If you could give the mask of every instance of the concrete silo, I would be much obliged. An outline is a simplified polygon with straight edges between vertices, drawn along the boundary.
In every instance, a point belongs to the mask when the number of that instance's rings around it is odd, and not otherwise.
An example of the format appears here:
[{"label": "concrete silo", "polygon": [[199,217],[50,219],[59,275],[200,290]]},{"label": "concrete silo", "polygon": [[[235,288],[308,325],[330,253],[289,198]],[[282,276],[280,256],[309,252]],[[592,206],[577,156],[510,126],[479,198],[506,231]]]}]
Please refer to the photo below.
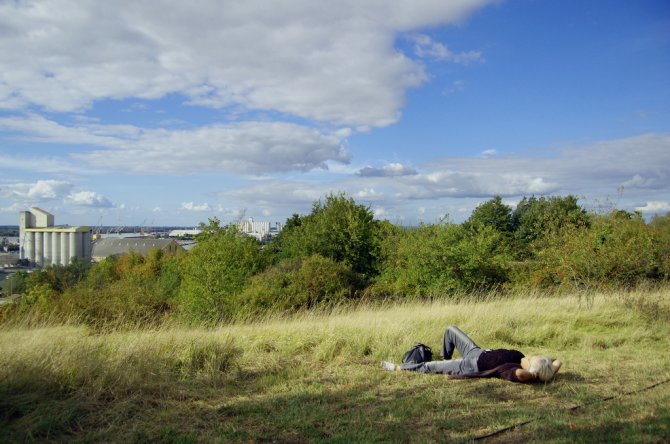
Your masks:
[{"label": "concrete silo", "polygon": [[34,207],[27,211],[21,212],[19,228],[20,258],[26,260],[31,264],[39,267],[53,265],[68,265],[74,257],[90,261],[92,245],[92,229],[85,226],[54,226],[54,216],[44,210]]}]

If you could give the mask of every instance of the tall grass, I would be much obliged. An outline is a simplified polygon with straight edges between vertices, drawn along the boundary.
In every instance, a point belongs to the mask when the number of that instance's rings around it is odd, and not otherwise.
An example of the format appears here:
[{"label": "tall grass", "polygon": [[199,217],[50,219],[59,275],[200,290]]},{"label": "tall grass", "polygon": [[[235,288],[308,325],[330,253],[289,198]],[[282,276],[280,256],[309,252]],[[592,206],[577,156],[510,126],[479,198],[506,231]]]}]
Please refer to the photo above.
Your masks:
[{"label": "tall grass", "polygon": [[[476,300],[413,302],[336,308],[326,312],[304,312],[288,316],[269,316],[261,321],[201,329],[166,323],[159,328],[103,331],[79,325],[45,325],[39,328],[17,326],[0,328],[0,441],[30,440],[140,442],[239,441],[438,441],[463,440],[531,418],[540,419],[508,436],[514,438],[586,441],[608,437],[601,432],[611,426],[626,441],[660,441],[669,438],[667,404],[670,399],[670,384],[575,414],[568,409],[643,388],[654,382],[670,379],[670,327],[665,316],[670,312],[670,290],[657,290],[590,295],[587,305],[583,296],[549,297],[528,294],[506,299],[480,297]],[[564,367],[552,384],[519,385],[497,380],[449,381],[442,376],[384,372],[377,367],[381,360],[397,360],[416,342],[424,342],[439,351],[444,328],[456,324],[484,347],[518,348],[527,354],[547,354],[564,360]]]}]

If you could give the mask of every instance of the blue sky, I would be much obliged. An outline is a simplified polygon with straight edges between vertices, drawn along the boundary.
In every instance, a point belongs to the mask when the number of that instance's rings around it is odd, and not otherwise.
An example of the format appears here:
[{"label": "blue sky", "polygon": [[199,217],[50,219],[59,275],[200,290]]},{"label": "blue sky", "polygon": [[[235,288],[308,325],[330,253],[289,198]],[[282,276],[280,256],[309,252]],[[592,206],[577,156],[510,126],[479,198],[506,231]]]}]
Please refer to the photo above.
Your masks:
[{"label": "blue sky", "polygon": [[342,191],[372,209],[378,218],[402,224],[432,223],[447,215],[456,222],[464,221],[478,204],[499,193],[512,206],[526,195],[578,195],[586,208],[602,212],[614,206],[651,215],[670,211],[670,4],[664,0],[615,1],[485,0],[400,0],[286,1],[116,2],[47,0],[0,2],[0,224],[17,224],[19,211],[36,205],[55,214],[57,223],[78,225],[194,225],[216,216],[225,223],[243,217],[282,222],[293,213],[308,214],[314,200]]}]

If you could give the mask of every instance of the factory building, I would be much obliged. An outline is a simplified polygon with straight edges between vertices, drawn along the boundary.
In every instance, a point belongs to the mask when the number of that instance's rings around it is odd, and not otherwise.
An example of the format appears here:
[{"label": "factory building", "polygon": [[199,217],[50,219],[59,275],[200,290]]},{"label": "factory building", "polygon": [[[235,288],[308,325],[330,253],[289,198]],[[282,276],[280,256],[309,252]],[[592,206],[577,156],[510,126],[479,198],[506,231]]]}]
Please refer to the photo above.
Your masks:
[{"label": "factory building", "polygon": [[111,256],[119,256],[133,251],[145,257],[152,249],[160,249],[166,253],[174,254],[181,250],[185,249],[174,240],[170,239],[134,238],[108,238],[97,240],[93,245],[92,258],[94,262],[99,262],[104,259]]},{"label": "factory building", "polygon": [[20,212],[19,231],[20,259],[25,260],[31,265],[42,267],[53,265],[69,265],[73,258],[81,258],[90,262],[92,247],[92,230],[88,227],[54,226],[54,215],[36,207],[32,207],[29,211]]},{"label": "factory building", "polygon": [[282,228],[282,224],[277,221],[273,227],[270,222],[264,221],[256,221],[252,217],[245,221],[237,221],[237,228],[243,233],[255,237],[260,241],[267,241],[279,234]]}]

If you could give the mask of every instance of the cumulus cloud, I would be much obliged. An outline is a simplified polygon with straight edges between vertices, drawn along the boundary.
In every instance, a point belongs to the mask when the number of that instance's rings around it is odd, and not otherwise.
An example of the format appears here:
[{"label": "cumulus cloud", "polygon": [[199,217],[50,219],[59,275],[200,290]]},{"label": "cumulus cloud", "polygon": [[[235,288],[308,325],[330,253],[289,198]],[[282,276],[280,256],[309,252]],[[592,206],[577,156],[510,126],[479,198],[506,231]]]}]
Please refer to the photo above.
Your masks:
[{"label": "cumulus cloud", "polygon": [[670,213],[670,202],[666,201],[649,201],[645,205],[636,207],[635,210],[645,213],[655,214]]},{"label": "cumulus cloud", "polygon": [[658,192],[660,199],[642,206],[621,201],[622,207],[648,212],[663,212],[667,201],[662,193],[670,187],[670,134],[646,134],[629,138],[601,141],[565,148],[551,158],[541,151],[537,155],[452,157],[432,161],[405,175],[391,174],[403,170],[400,164],[378,168],[367,167],[344,178],[326,183],[299,181],[260,180],[242,187],[229,189],[219,194],[219,198],[248,205],[266,205],[276,208],[289,207],[295,210],[308,211],[312,202],[331,192],[343,191],[356,199],[372,201],[376,208],[384,208],[380,215],[402,219],[404,214],[409,221],[418,217],[442,217],[445,213],[467,215],[483,200],[499,194],[506,197],[505,203],[514,206],[519,198],[524,195],[571,194],[583,195],[582,191],[588,191],[591,198],[606,197],[616,191],[623,182],[630,181],[631,192]]},{"label": "cumulus cloud", "polygon": [[74,190],[74,185],[68,181],[48,180],[38,180],[33,183],[12,183],[0,186],[0,197],[6,198],[14,201],[16,206],[21,207],[54,201],[77,206],[104,208],[110,208],[114,205],[104,196],[96,192],[83,190],[79,191]]},{"label": "cumulus cloud", "polygon": [[383,198],[383,193],[378,192],[371,188],[366,188],[358,191],[354,193],[354,198],[366,201],[373,200],[377,200]]},{"label": "cumulus cloud", "polygon": [[91,207],[102,208],[110,208],[114,205],[104,196],[98,193],[91,191],[80,191],[78,192],[73,192],[66,198],[66,202],[74,205]]},{"label": "cumulus cloud", "polygon": [[73,159],[98,169],[147,174],[187,174],[205,171],[224,171],[246,173],[284,172],[293,170],[306,171],[316,168],[327,168],[327,161],[346,163],[350,162],[350,154],[341,138],[342,132],[328,133],[297,124],[278,122],[241,122],[224,125],[220,124],[185,130],[147,129],[129,125],[117,125],[85,124],[65,125],[32,114],[22,117],[0,118],[0,128],[18,133],[25,139],[41,142],[95,146],[90,150],[71,155]]},{"label": "cumulus cloud", "polygon": [[[395,49],[394,42],[397,34],[434,25],[459,22],[492,0],[398,0],[390,3],[377,0],[344,0],[340,2],[294,1],[268,8],[266,1],[200,1],[197,7],[181,2],[156,1],[148,3],[131,1],[103,2],[92,0],[46,0],[38,2],[2,2],[0,6],[0,85],[0,107],[15,109],[35,105],[51,111],[73,111],[88,107],[97,100],[130,98],[155,99],[173,93],[182,94],[190,103],[213,107],[241,106],[247,109],[270,110],[314,120],[354,126],[383,126],[396,122],[407,89],[427,80],[423,66]],[[480,58],[476,53],[453,54],[443,45],[433,42],[419,45],[423,55],[463,62]]]},{"label": "cumulus cloud", "polygon": [[193,202],[183,202],[179,208],[180,211],[201,212],[212,211],[212,209],[208,203],[197,204]]},{"label": "cumulus cloud", "polygon": [[368,166],[363,168],[356,173],[360,176],[367,177],[392,177],[409,175],[413,175],[418,174],[416,170],[410,167],[404,165],[400,163],[390,163],[380,168],[376,168]]},{"label": "cumulus cloud", "polygon": [[63,181],[51,180],[39,180],[34,183],[16,183],[4,185],[0,187],[0,196],[15,200],[23,200],[31,202],[41,202],[65,198],[73,187],[71,183]]}]

